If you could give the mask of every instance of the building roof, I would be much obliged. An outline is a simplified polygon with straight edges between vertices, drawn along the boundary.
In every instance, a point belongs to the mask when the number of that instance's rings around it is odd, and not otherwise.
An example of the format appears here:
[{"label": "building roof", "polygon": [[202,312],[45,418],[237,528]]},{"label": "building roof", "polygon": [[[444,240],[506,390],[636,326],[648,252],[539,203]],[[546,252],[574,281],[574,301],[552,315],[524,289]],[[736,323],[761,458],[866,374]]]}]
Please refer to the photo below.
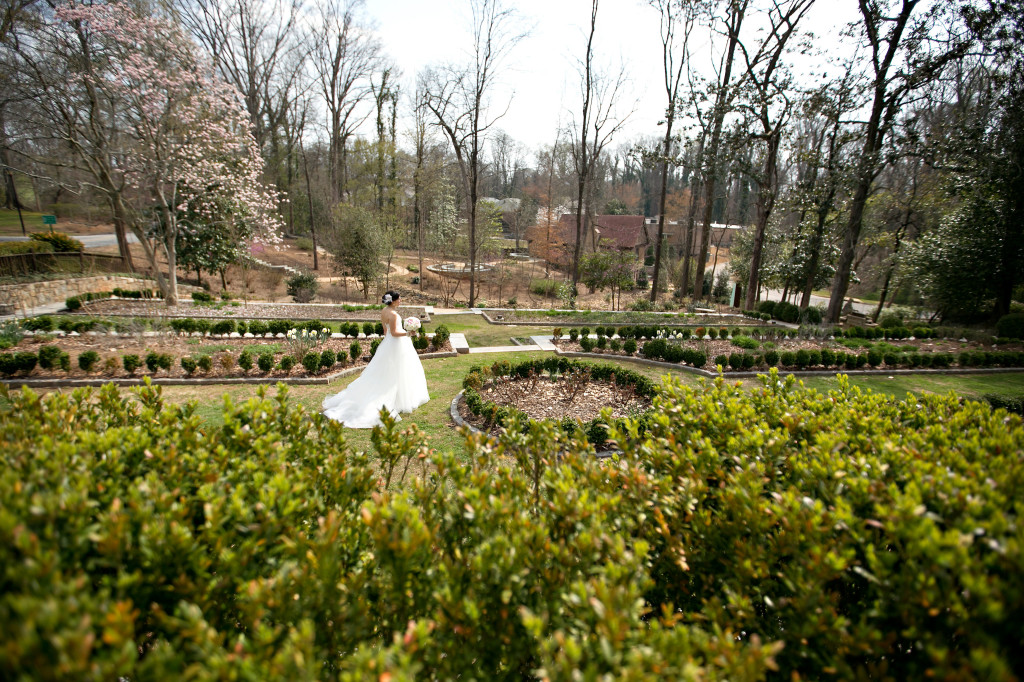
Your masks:
[{"label": "building roof", "polygon": [[651,241],[646,228],[646,222],[644,216],[638,215],[600,215],[594,217],[594,227],[598,240],[605,239],[611,240],[617,249],[624,249],[633,250],[640,246],[645,245]]}]

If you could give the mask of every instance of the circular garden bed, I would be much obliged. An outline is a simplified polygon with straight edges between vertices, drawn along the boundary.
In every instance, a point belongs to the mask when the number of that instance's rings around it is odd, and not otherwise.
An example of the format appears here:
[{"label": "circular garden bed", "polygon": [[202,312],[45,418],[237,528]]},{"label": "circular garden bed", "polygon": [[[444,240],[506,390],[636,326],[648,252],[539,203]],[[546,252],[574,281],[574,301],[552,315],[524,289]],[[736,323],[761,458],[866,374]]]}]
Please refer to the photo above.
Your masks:
[{"label": "circular garden bed", "polygon": [[[473,367],[463,381],[464,394],[459,406],[459,414],[467,423],[482,431],[497,433],[515,414],[530,419],[552,420],[568,433],[584,437],[596,448],[602,448],[607,442],[607,426],[627,418],[639,420],[642,430],[648,419],[655,388],[654,382],[638,372],[611,364],[582,362],[562,357],[550,357],[513,364],[506,361],[497,362],[489,367]],[[611,409],[610,418],[601,414],[605,408]]]}]

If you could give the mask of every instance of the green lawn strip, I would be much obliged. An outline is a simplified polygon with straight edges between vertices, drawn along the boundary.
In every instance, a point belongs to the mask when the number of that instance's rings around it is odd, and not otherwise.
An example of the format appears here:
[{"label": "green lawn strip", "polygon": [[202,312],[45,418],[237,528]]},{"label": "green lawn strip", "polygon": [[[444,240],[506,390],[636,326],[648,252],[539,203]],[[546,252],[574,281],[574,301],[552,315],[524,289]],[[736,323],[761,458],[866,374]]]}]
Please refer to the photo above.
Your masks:
[{"label": "green lawn strip", "polygon": [[[548,357],[545,352],[511,352],[506,353],[471,354],[450,358],[431,359],[423,362],[431,400],[411,414],[403,416],[403,425],[414,423],[429,437],[431,447],[444,451],[462,452],[462,439],[451,426],[449,412],[451,400],[462,389],[461,382],[473,365],[489,365],[502,359],[515,363],[526,359]],[[197,414],[210,426],[220,426],[223,422],[222,413],[223,397],[226,393],[236,403],[243,402],[256,394],[256,385],[211,385],[207,386],[163,386],[163,394],[169,402],[178,403],[194,400],[198,402]],[[288,388],[289,399],[302,405],[310,412],[319,412],[323,397],[340,391],[356,379],[354,374],[328,386],[318,385],[295,385]],[[349,430],[349,442],[361,451],[371,449],[370,430]],[[631,363],[621,363],[657,381],[666,374],[662,369]],[[693,374],[672,371],[686,383],[696,385],[696,380]]]},{"label": "green lawn strip", "polygon": [[[909,393],[913,395],[954,393],[966,398],[981,399],[983,395],[989,393],[1007,395],[1024,395],[1024,373],[953,375],[891,375],[867,376],[850,376],[850,383],[861,388],[888,394],[901,399]],[[835,377],[806,377],[801,379],[806,387],[826,391],[837,388],[838,382]]]},{"label": "green lawn strip", "polygon": [[[0,235],[9,236],[22,235],[22,230],[17,211],[13,210],[0,210]],[[42,222],[42,213],[26,211],[22,209],[22,215],[27,233],[38,232],[43,231],[45,227]]]},{"label": "green lawn strip", "polygon": [[507,346],[512,344],[511,337],[528,337],[536,335],[550,336],[555,325],[542,326],[538,325],[498,325],[488,323],[481,315],[469,314],[458,314],[454,315],[435,315],[427,327],[428,331],[432,331],[439,325],[443,324],[452,332],[465,334],[468,344],[472,347]]}]

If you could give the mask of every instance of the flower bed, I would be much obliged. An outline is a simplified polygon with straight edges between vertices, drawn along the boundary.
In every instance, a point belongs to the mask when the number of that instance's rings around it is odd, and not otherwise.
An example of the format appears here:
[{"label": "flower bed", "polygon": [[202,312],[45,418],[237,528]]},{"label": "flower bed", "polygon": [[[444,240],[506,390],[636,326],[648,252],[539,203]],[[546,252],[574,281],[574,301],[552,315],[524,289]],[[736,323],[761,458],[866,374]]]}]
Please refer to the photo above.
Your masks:
[{"label": "flower bed", "polygon": [[[303,328],[289,330],[287,334],[267,339],[178,335],[130,336],[91,334],[56,337],[44,334],[24,337],[19,343],[0,355],[0,376],[16,379],[117,379],[150,377],[215,379],[250,377],[270,379],[311,377],[367,363],[381,339],[371,337],[347,338]],[[413,343],[419,353],[451,351],[447,329],[441,324],[430,339],[425,333],[415,336]]]}]

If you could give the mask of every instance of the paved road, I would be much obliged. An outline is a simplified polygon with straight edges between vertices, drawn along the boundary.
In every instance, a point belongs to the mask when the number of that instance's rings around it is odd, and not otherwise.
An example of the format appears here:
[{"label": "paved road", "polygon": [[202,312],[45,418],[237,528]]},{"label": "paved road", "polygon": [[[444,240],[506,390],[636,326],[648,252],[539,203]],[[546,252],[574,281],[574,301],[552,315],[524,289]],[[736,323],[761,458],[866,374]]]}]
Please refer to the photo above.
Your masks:
[{"label": "paved road", "polygon": [[[93,248],[98,248],[117,245],[116,235],[112,233],[108,234],[78,235],[70,235],[84,244],[86,249]],[[21,236],[0,236],[0,241],[25,241],[29,238]],[[134,234],[128,234],[127,239],[128,243],[135,243],[138,241]]]}]

